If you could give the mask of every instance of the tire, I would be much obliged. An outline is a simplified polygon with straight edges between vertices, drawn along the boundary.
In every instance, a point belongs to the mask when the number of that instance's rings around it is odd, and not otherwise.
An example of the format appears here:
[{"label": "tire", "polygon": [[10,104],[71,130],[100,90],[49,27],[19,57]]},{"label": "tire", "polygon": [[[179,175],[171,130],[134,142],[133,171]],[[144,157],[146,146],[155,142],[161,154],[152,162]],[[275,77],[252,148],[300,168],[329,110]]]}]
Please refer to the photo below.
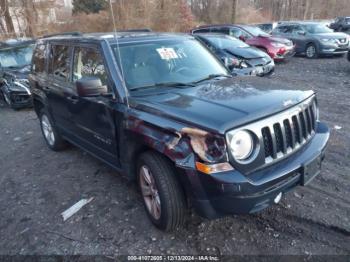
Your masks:
[{"label": "tire", "polygon": [[311,44],[313,43],[309,44],[308,44],[305,51],[306,55],[306,57],[310,59],[317,58],[318,56],[318,52],[316,47],[315,44]]},{"label": "tire", "polygon": [[66,141],[64,140],[58,132],[55,126],[49,113],[44,109],[42,109],[39,114],[40,123],[41,131],[46,143],[51,150],[55,151],[59,151],[64,149],[67,145]]},{"label": "tire", "polygon": [[[177,175],[175,169],[167,159],[155,152],[146,152],[140,156],[137,167],[137,179],[146,212],[152,223],[158,228],[164,231],[171,231],[184,224],[187,210],[185,196],[183,191],[176,177]],[[156,210],[155,212],[152,211],[152,207]]]}]

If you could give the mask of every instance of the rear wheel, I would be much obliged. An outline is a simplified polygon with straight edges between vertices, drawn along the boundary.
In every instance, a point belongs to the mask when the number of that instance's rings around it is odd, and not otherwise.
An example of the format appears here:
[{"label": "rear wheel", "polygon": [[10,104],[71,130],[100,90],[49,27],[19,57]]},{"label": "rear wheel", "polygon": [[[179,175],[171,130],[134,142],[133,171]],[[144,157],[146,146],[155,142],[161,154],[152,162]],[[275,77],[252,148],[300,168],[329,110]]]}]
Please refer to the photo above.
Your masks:
[{"label": "rear wheel", "polygon": [[309,44],[306,49],[306,57],[309,58],[317,58],[318,55],[316,47],[314,44]]},{"label": "rear wheel", "polygon": [[54,125],[52,120],[50,116],[46,110],[42,109],[39,116],[40,120],[40,124],[42,132],[43,135],[46,142],[50,149],[57,151],[64,149],[66,147],[66,143],[60,135]]},{"label": "rear wheel", "polygon": [[184,223],[186,211],[186,203],[184,193],[179,183],[176,178],[176,173],[174,168],[169,161],[159,154],[152,152],[148,152],[141,155],[138,162],[138,166],[137,170],[138,174],[138,182],[143,199],[143,202],[148,216],[154,225],[160,229],[166,231],[172,230],[180,226]]}]

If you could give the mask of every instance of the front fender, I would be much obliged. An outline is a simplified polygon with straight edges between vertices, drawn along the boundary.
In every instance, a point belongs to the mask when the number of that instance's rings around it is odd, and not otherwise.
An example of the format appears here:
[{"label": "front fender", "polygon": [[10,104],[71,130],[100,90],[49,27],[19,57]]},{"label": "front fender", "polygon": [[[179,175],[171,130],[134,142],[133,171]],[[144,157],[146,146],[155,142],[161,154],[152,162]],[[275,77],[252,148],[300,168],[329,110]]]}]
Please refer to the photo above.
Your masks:
[{"label": "front fender", "polygon": [[220,135],[211,133],[197,128],[193,126],[189,126],[171,119],[165,118],[159,115],[149,113],[141,111],[135,111],[131,109],[132,113],[126,117],[124,125],[125,139],[121,142],[126,144],[125,148],[129,148],[129,145],[138,145],[135,147],[145,146],[145,147],[156,151],[164,155],[172,161],[178,167],[194,169],[196,160],[207,163],[213,163],[224,162],[228,159],[227,155],[226,144],[224,137]]},{"label": "front fender", "polygon": [[130,116],[125,123],[125,128],[127,148],[130,148],[130,145],[135,144],[138,146],[145,146],[145,147],[156,151],[164,155],[178,166],[190,168],[194,168],[195,156],[188,137],[182,135],[181,130],[185,127],[181,127],[175,123],[165,123],[169,121],[160,118],[158,124],[152,123],[149,118],[148,121]]}]

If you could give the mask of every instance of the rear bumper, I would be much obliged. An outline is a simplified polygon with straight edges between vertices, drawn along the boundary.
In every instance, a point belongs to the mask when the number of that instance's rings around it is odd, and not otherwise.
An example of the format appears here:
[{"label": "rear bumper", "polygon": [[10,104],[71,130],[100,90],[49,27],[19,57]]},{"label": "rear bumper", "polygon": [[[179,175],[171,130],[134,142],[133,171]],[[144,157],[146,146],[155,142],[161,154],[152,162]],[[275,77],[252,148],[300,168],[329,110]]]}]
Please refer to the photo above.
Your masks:
[{"label": "rear bumper", "polygon": [[[273,204],[275,199],[280,193],[284,194],[297,186],[302,184],[302,169],[304,165],[314,159],[318,158],[322,161],[324,157],[326,147],[329,137],[329,128],[324,124],[319,122],[315,135],[309,143],[289,157],[275,164],[247,175],[245,175],[236,170],[228,172],[211,175],[204,174],[193,171],[186,171],[192,178],[191,185],[192,189],[192,202],[193,206],[200,215],[209,218],[214,218],[229,214],[238,214],[253,213],[266,208]],[[196,175],[196,180],[192,177]]]}]

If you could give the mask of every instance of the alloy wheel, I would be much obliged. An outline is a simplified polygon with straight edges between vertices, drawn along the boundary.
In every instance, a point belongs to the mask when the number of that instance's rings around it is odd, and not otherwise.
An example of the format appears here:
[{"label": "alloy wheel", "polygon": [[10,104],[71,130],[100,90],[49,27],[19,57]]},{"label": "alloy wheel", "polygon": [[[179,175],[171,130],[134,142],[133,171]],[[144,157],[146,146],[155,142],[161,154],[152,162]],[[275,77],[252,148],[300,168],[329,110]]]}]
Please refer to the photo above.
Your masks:
[{"label": "alloy wheel", "polygon": [[308,58],[312,58],[314,57],[316,53],[316,49],[314,45],[311,45],[307,47],[306,54]]},{"label": "alloy wheel", "polygon": [[145,165],[143,165],[140,169],[139,173],[140,185],[142,193],[143,198],[147,209],[152,217],[157,220],[161,217],[161,203],[158,189],[157,188],[154,178],[149,168]]},{"label": "alloy wheel", "polygon": [[44,114],[41,119],[42,131],[43,129],[44,136],[46,140],[49,144],[49,145],[53,146],[55,142],[55,137],[52,126],[47,116]]}]

